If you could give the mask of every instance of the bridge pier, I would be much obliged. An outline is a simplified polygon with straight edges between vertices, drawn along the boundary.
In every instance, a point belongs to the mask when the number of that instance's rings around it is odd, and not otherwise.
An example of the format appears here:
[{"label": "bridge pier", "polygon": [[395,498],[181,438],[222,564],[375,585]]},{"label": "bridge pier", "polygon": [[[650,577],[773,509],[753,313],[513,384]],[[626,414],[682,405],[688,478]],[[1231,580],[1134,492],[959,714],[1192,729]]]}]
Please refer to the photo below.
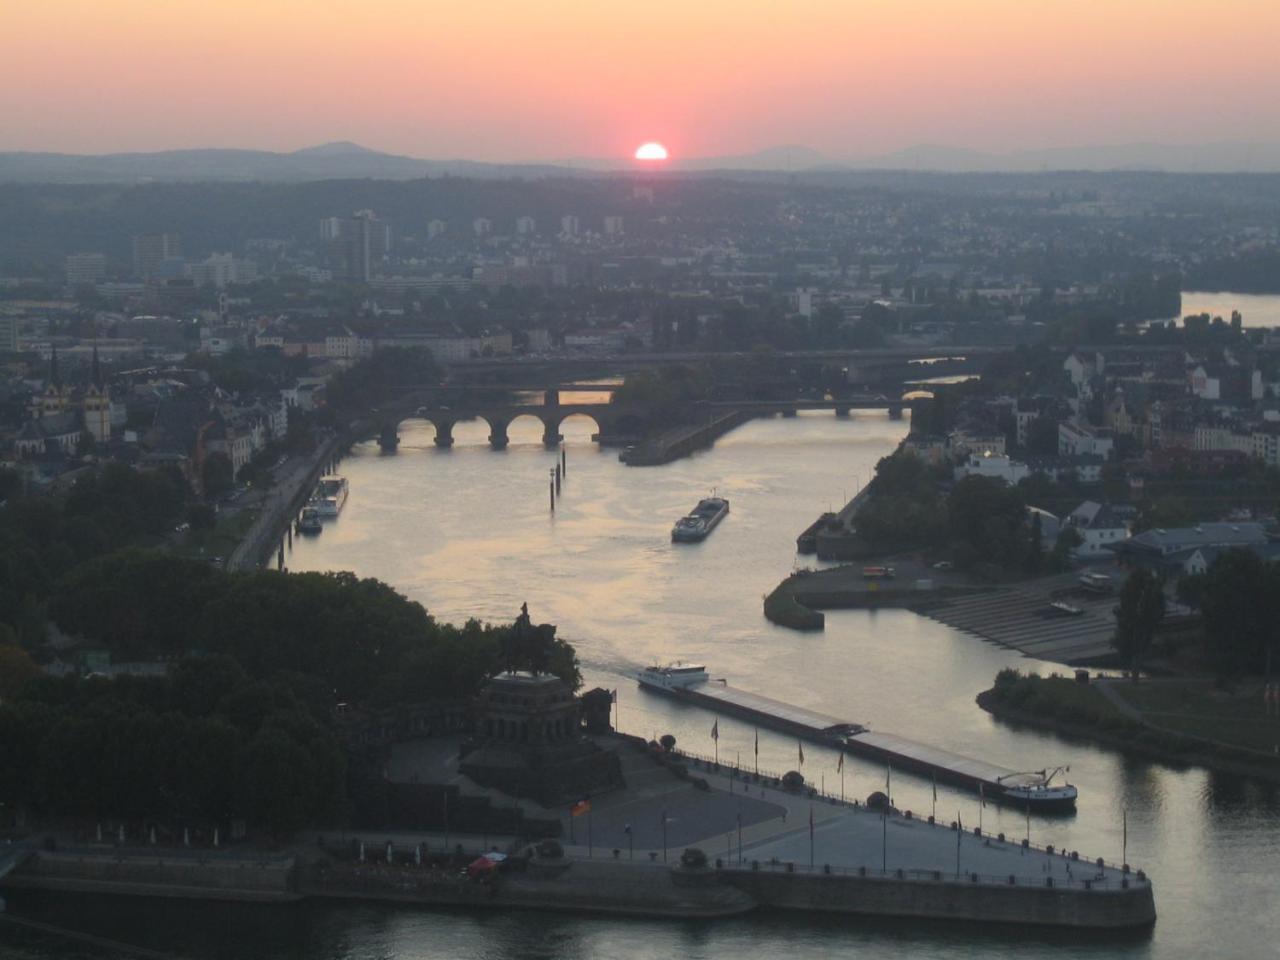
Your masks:
[{"label": "bridge pier", "polygon": [[488,438],[491,448],[498,450],[505,449],[509,443],[508,429],[510,421],[504,420],[497,418],[490,418],[490,433]]},{"label": "bridge pier", "polygon": [[903,407],[901,404],[891,405],[888,406],[888,411],[890,419],[895,420],[902,420],[902,415]]},{"label": "bridge pier", "polygon": [[395,452],[398,446],[399,441],[398,432],[398,424],[389,421],[384,424],[380,432],[378,443],[383,452]]},{"label": "bridge pier", "polygon": [[564,438],[559,431],[559,422],[555,422],[544,420],[544,427],[543,442],[545,447],[552,448],[557,447]]},{"label": "bridge pier", "polygon": [[454,421],[436,422],[436,431],[434,443],[437,447],[448,448],[452,446],[454,441],[453,434]]}]

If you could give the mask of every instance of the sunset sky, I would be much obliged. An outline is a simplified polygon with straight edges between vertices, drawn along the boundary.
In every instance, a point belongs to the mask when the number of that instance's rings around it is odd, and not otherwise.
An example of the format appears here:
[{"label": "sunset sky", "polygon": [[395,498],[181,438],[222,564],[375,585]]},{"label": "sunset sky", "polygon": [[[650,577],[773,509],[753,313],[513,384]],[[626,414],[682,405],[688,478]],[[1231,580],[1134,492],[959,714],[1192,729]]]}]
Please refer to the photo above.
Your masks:
[{"label": "sunset sky", "polygon": [[931,142],[993,151],[1144,141],[1280,140],[1280,3],[1270,0],[649,0],[251,0],[0,0],[0,149],[93,152],[223,146],[289,150],[339,138],[414,156],[508,160],[627,156],[645,139],[662,140],[676,157],[723,155],[803,143],[833,157],[854,157]]}]

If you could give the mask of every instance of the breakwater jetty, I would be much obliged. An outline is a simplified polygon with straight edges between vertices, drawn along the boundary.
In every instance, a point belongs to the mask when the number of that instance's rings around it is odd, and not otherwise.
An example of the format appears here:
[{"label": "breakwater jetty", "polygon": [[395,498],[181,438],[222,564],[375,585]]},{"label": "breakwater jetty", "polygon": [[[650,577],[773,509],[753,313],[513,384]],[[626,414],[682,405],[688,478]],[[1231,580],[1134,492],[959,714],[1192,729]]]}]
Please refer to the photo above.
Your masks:
[{"label": "breakwater jetty", "polygon": [[1059,574],[1011,584],[984,584],[956,571],[937,571],[905,558],[892,560],[897,575],[893,580],[867,578],[858,564],[820,571],[802,571],[785,578],[765,599],[763,613],[772,622],[799,630],[822,630],[825,624],[822,610],[847,609],[904,608],[1027,655],[1071,665],[1107,665],[1116,658],[1113,646],[1115,597],[1090,593],[1079,586],[1077,573]]},{"label": "breakwater jetty", "polygon": [[733,687],[723,680],[663,683],[647,682],[641,674],[641,689],[691,703],[763,726],[880,762],[890,767],[930,777],[979,793],[989,800],[1029,807],[1038,812],[1066,812],[1075,809],[1077,790],[1068,784],[1051,785],[1048,771],[1015,771],[990,762],[959,754],[890,733],[872,730],[865,725]]},{"label": "breakwater jetty", "polygon": [[620,459],[629,466],[649,466],[665,464],[711,446],[717,438],[753,418],[757,414],[741,411],[711,415],[704,423],[675,427],[647,441],[625,448],[620,455]]}]

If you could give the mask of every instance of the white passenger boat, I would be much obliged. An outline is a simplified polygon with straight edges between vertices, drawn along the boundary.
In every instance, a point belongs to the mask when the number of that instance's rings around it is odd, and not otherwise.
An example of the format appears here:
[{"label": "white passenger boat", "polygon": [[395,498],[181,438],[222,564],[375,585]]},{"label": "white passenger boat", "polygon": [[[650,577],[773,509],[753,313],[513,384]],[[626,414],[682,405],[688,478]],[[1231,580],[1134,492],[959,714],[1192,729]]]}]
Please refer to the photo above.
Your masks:
[{"label": "white passenger boat", "polygon": [[704,665],[678,662],[663,666],[656,665],[648,667],[638,673],[637,678],[640,685],[663,690],[679,689],[704,683],[710,678]]},{"label": "white passenger boat", "polygon": [[335,517],[340,513],[345,504],[348,494],[348,482],[345,477],[334,475],[321,478],[312,502],[320,516],[327,517]]}]

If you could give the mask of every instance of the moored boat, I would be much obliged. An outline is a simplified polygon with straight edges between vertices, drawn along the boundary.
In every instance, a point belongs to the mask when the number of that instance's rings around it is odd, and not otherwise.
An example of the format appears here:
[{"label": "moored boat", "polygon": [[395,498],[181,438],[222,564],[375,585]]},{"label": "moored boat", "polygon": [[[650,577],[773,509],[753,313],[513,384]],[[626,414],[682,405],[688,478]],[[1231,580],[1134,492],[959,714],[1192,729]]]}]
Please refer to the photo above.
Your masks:
[{"label": "moored boat", "polygon": [[309,505],[303,508],[301,515],[297,523],[297,531],[302,534],[317,534],[321,532],[323,527],[319,512],[316,507]]},{"label": "moored boat", "polygon": [[348,493],[348,482],[344,476],[330,475],[320,479],[313,501],[315,508],[321,517],[334,517],[340,513],[347,499]]}]

